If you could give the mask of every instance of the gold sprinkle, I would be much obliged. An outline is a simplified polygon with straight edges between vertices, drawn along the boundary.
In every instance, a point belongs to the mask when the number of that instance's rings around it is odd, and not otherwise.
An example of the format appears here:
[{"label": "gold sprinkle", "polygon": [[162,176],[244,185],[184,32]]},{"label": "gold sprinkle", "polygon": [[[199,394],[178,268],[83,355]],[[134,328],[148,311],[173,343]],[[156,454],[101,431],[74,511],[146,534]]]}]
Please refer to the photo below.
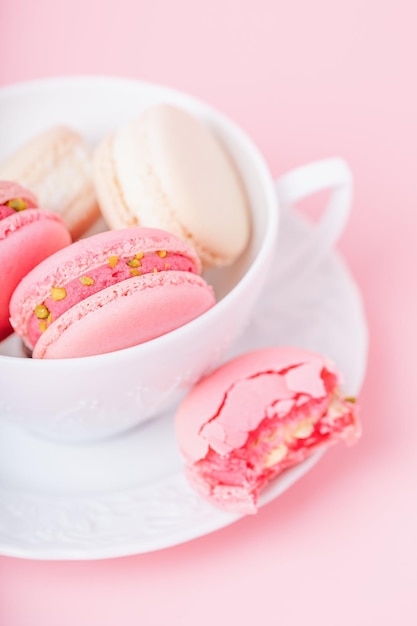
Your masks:
[{"label": "gold sprinkle", "polygon": [[11,208],[16,211],[21,211],[27,209],[28,205],[26,201],[21,198],[18,198],[10,200],[5,204]]},{"label": "gold sprinkle", "polygon": [[357,401],[356,397],[350,396],[349,396],[345,398],[345,402],[346,401],[353,404],[357,402]]},{"label": "gold sprinkle", "polygon": [[37,318],[42,320],[46,320],[48,317],[50,313],[48,309],[45,305],[41,304],[35,306],[34,312]]},{"label": "gold sprinkle", "polygon": [[91,278],[87,276],[83,276],[79,278],[80,282],[85,286],[90,286],[94,284],[94,280]]},{"label": "gold sprinkle", "polygon": [[133,276],[138,276],[142,275],[142,271],[138,269],[132,268],[134,269],[130,269],[130,274]]},{"label": "gold sprinkle", "polygon": [[160,250],[155,253],[161,258],[165,258],[167,254],[167,251],[165,250]]},{"label": "gold sprinkle", "polygon": [[39,323],[39,328],[42,333],[46,331],[47,329],[47,322],[45,320],[41,320]]},{"label": "gold sprinkle", "polygon": [[155,266],[153,269],[153,273],[157,273],[158,271],[158,270]]},{"label": "gold sprinkle", "polygon": [[135,258],[139,260],[143,259],[144,255],[144,252],[140,251],[142,252],[137,253],[135,256]]},{"label": "gold sprinkle", "polygon": [[129,266],[134,268],[142,266],[141,265],[140,260],[136,259],[138,258],[134,258],[127,262],[127,263]]},{"label": "gold sprinkle", "polygon": [[167,270],[169,269],[170,265],[167,263],[164,264],[164,269]]},{"label": "gold sprinkle", "polygon": [[48,324],[51,324],[53,320],[52,314],[50,312],[47,319],[48,320],[46,320]]},{"label": "gold sprinkle", "polygon": [[117,255],[113,255],[108,258],[109,265],[113,268],[117,265],[118,260],[118,256]]},{"label": "gold sprinkle", "polygon": [[66,290],[65,288],[61,287],[53,287],[51,290],[51,296],[54,301],[59,301],[65,299],[66,295],[67,295]]}]

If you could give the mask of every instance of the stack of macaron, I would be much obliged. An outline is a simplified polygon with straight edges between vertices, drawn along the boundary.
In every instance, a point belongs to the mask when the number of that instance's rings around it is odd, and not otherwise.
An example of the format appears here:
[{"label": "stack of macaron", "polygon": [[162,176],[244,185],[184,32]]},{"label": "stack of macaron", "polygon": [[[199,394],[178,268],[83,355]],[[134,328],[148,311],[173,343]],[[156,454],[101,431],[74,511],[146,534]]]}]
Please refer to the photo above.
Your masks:
[{"label": "stack of macaron", "polygon": [[[22,244],[16,240],[13,255],[1,240],[2,254],[13,267],[20,267],[2,300],[3,337],[13,329],[20,336],[35,358],[61,358],[99,354],[132,346],[165,333],[195,318],[215,303],[214,291],[200,275],[205,267],[231,265],[241,254],[249,241],[250,225],[248,204],[244,187],[232,159],[215,133],[189,113],[168,104],[161,104],[145,110],[134,122],[115,130],[92,151],[78,132],[65,126],[53,127],[34,137],[0,165],[0,179],[9,179],[32,190],[36,195],[28,206],[37,206],[38,220],[52,222],[65,231],[64,239],[51,235],[50,228],[33,237],[43,252],[42,257],[36,256],[33,247],[25,253],[26,264],[15,262]],[[109,230],[89,237],[85,233],[97,217],[99,208]],[[140,300],[141,323],[135,326],[133,313]],[[116,316],[118,321],[117,337],[109,329]],[[14,221],[23,219],[15,212]],[[8,192],[5,203],[13,199]],[[65,245],[66,250],[53,254]],[[74,242],[70,245],[68,230]]]}]

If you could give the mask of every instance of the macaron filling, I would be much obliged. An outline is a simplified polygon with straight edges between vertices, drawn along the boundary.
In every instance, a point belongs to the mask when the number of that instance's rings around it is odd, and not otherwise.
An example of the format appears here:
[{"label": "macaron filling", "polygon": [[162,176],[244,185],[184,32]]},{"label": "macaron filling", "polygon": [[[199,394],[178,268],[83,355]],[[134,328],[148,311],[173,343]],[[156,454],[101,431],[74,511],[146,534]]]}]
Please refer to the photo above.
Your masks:
[{"label": "macaron filling", "polygon": [[63,285],[56,285],[51,288],[49,296],[35,306],[28,325],[28,336],[33,347],[35,346],[40,336],[45,332],[52,322],[56,320],[69,309],[83,300],[107,288],[136,276],[173,270],[195,273],[195,265],[191,259],[178,253],[174,253],[164,250],[160,250],[153,252],[147,252],[139,251],[135,254],[128,257],[120,257],[116,255],[110,255],[106,264],[92,269]]},{"label": "macaron filling", "polygon": [[[354,442],[360,433],[353,400],[343,398],[337,388],[337,375],[323,367],[310,390],[296,382],[305,379],[306,369],[316,369],[318,364],[301,364],[280,372],[267,371],[237,382],[228,390],[216,415],[202,426],[199,435],[209,443],[207,452],[203,458],[188,466],[189,479],[199,491],[221,506],[243,513],[255,513],[258,493],[263,487],[284,470],[302,461],[316,449],[337,440],[344,439],[349,443]],[[239,428],[236,427],[236,414],[239,414]]]},{"label": "macaron filling", "polygon": [[0,205],[0,220],[15,214],[17,212],[31,208],[38,208],[35,204],[26,199],[20,197],[18,198],[11,199],[4,203]]}]

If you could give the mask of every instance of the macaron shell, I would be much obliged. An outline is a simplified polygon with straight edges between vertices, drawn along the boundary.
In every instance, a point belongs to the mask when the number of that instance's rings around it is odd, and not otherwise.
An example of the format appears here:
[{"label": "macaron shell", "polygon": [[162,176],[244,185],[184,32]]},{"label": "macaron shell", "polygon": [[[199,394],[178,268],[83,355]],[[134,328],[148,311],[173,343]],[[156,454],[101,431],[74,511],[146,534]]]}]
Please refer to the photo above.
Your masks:
[{"label": "macaron shell", "polygon": [[[128,226],[132,221],[142,225],[163,228],[191,241],[205,265],[229,265],[242,253],[248,242],[250,227],[248,204],[244,188],[232,159],[218,137],[205,125],[188,113],[171,105],[160,105],[146,110],[136,121],[117,130],[106,147],[99,148],[95,157],[95,179],[102,211],[107,222],[113,227],[120,227],[121,222]],[[112,198],[117,194],[123,199],[116,208],[105,198]],[[116,187],[116,192],[108,193],[109,183]],[[103,187],[104,177],[112,183],[107,182],[107,191]],[[111,171],[111,177],[103,173]],[[127,207],[129,215],[125,223]]]},{"label": "macaron shell", "polygon": [[[216,370],[198,383],[182,402],[176,414],[176,432],[179,446],[184,456],[191,462],[197,461],[206,455],[209,445],[208,441],[201,434],[204,425],[208,423],[218,414],[224,403],[227,393],[239,382],[255,377],[263,372],[277,372],[301,363],[308,363],[314,368],[320,368],[325,365],[330,371],[334,371],[334,366],[326,359],[316,354],[300,348],[292,347],[271,347],[250,352],[235,358]],[[311,390],[312,380],[304,369],[305,379],[298,381],[298,385]],[[236,431],[241,430],[241,413],[236,411]]]},{"label": "macaron shell", "polygon": [[71,128],[64,126],[54,126],[32,138],[0,164],[0,179],[15,181],[28,188],[37,196],[40,208],[54,211],[62,216],[74,239],[78,238],[100,215],[92,178],[92,167],[90,150],[81,135]]},{"label": "macaron shell", "polygon": [[33,352],[33,358],[62,358],[81,357],[109,352],[133,346],[160,336],[190,321],[210,308],[215,302],[213,291],[200,276],[187,272],[168,271],[155,274],[148,274],[123,281],[88,298],[70,309],[49,326],[38,341]]},{"label": "macaron shell", "polygon": [[121,189],[116,177],[113,159],[113,150],[114,132],[101,142],[95,149],[93,164],[94,178],[95,188],[102,216],[109,227],[116,229],[122,229],[128,227],[140,225],[138,216],[131,211],[127,205]]},{"label": "macaron shell", "polygon": [[9,304],[12,294],[21,280],[28,272],[45,258],[71,243],[71,236],[60,217],[47,211],[40,211],[36,209],[26,209],[0,221],[0,261],[1,273],[0,306],[0,341],[13,331],[9,321]]}]

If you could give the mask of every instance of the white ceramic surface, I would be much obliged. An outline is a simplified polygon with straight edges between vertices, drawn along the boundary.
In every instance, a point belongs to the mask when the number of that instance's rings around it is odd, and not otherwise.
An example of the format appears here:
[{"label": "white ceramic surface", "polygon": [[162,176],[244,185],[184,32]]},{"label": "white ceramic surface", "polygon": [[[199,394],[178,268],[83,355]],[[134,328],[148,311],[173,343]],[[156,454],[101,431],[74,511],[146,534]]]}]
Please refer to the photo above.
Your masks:
[{"label": "white ceramic surface", "polygon": [[[218,112],[189,96],[166,88],[130,80],[98,77],[84,77],[43,80],[0,89],[0,159],[34,134],[53,124],[67,123],[82,133],[93,146],[111,129],[135,116],[144,108],[158,102],[171,102],[188,110],[199,117],[219,134],[234,158],[247,188],[252,212],[252,239],[247,251],[232,267],[210,272],[208,279],[213,285],[219,300],[215,307],[192,322],[164,336],[136,347],[109,354],[78,359],[36,360],[22,358],[19,344],[14,337],[0,345],[0,418],[57,440],[70,441],[89,441],[122,432],[173,407],[190,387],[205,373],[219,363],[241,333],[256,303],[267,276],[278,233],[279,211],[271,178],[262,156],[244,132]],[[316,189],[333,187],[333,202],[318,233],[327,232],[327,238],[313,236],[309,245],[300,245],[300,254],[286,262],[285,269],[306,267],[306,258],[313,260],[313,249],[322,254],[337,235],[350,207],[350,174],[346,165],[337,158],[286,176],[281,192],[291,201]]]},{"label": "white ceramic surface", "polygon": [[[154,551],[199,537],[235,522],[239,517],[217,510],[194,493],[186,482],[174,435],[173,414],[169,412],[118,437],[95,443],[70,445],[38,438],[10,423],[0,421],[0,554],[37,559],[99,559]],[[318,351],[332,358],[344,377],[346,394],[353,395],[359,392],[365,372],[367,355],[367,332],[360,294],[342,259],[334,252],[310,267],[295,290],[279,270],[281,258],[313,232],[311,226],[295,212],[287,211],[283,215],[275,266],[277,271],[270,274],[256,310],[230,356],[265,345],[293,344]],[[317,462],[321,454],[317,453],[306,462],[286,472],[264,492],[260,502],[262,506],[278,496],[295,482]]]}]

